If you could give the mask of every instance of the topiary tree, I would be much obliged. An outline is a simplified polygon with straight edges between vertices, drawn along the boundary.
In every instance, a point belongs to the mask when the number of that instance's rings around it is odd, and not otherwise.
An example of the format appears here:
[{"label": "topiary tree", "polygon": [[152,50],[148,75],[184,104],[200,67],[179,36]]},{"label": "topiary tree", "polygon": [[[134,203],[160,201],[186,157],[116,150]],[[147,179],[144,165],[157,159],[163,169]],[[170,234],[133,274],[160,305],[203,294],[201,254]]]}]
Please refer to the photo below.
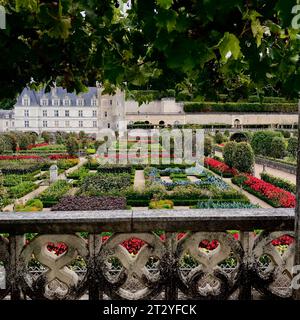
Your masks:
[{"label": "topiary tree", "polygon": [[222,133],[220,132],[216,132],[215,137],[215,143],[220,144],[224,141],[224,138]]},{"label": "topiary tree", "polygon": [[278,137],[284,138],[283,137],[281,132],[271,131],[257,131],[259,132],[255,132],[251,140],[251,145],[255,154],[257,154],[267,156],[271,156],[272,152],[272,147],[271,145],[273,138]]},{"label": "topiary tree", "polygon": [[224,133],[225,136],[228,137],[230,136],[230,134],[229,130],[225,130]]},{"label": "topiary tree", "polygon": [[19,148],[22,150],[26,150],[31,143],[32,143],[32,139],[31,138],[30,133],[24,133],[20,135],[18,135],[17,139]]},{"label": "topiary tree", "polygon": [[211,137],[209,136],[205,136],[204,143],[204,154],[205,156],[209,156],[212,152],[213,146],[213,141]]},{"label": "topiary tree", "polygon": [[286,153],[286,144],[284,138],[280,137],[275,137],[272,139],[271,146],[271,151],[270,155],[275,158],[279,158],[280,159],[284,157]]},{"label": "topiary tree", "polygon": [[255,158],[253,150],[250,144],[245,142],[240,142],[242,143],[237,143],[234,154],[234,160],[233,167],[235,167],[238,171],[248,173],[253,171],[255,160]]},{"label": "topiary tree", "polygon": [[43,131],[45,132],[42,132],[41,136],[44,140],[44,142],[49,143],[51,139],[51,136],[49,132]]},{"label": "topiary tree", "polygon": [[234,163],[235,157],[236,145],[237,147],[238,143],[234,141],[229,141],[231,142],[226,143],[224,148],[223,151],[223,155],[224,161],[228,166],[233,167],[234,167]]},{"label": "topiary tree", "polygon": [[73,156],[77,155],[77,154],[79,151],[79,144],[78,140],[74,137],[69,137],[67,141],[66,140],[66,145],[67,151],[69,155]]},{"label": "topiary tree", "polygon": [[289,137],[288,143],[287,150],[292,156],[296,158],[297,155],[298,141],[297,137],[291,137],[290,139]]}]

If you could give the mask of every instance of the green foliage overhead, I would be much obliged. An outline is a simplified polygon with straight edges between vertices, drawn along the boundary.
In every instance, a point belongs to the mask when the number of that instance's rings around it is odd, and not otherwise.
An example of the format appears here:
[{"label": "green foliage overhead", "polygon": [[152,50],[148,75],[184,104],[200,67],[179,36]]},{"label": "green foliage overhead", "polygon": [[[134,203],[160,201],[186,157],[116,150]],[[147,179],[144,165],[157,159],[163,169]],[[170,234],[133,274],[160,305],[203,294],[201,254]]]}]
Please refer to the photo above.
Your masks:
[{"label": "green foliage overhead", "polygon": [[52,1],[30,0],[0,0],[7,13],[7,28],[0,31],[0,48],[1,52],[0,73],[0,98],[13,98],[28,84],[35,88],[46,85],[48,89],[53,80],[69,90],[84,91],[87,85],[95,85],[96,80],[102,82],[106,92],[113,92],[115,88],[164,90],[173,89],[183,97],[206,97],[215,98],[222,92],[237,99],[251,94],[296,97],[300,89],[299,56],[300,40],[296,30],[292,29],[291,22],[295,15],[291,12],[296,1],[288,0],[252,1],[234,0],[221,1],[217,0],[132,0],[132,6],[125,14],[116,0],[60,0]]}]

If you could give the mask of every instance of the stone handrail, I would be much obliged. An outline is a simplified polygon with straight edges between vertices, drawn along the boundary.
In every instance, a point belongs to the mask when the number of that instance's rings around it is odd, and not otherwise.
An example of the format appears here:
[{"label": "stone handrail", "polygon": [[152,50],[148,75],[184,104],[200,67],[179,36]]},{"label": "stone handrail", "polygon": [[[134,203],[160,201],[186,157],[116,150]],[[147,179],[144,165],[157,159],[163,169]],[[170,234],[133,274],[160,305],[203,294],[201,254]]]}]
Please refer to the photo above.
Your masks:
[{"label": "stone handrail", "polygon": [[[278,247],[273,242],[285,235],[293,238],[294,220],[294,209],[231,209],[205,210],[197,209],[192,210],[154,210],[148,211],[132,210],[112,211],[5,213],[0,214],[0,258],[0,298],[21,299],[77,299],[81,298],[98,299],[187,299],[250,299],[258,296],[262,298],[266,297],[287,298],[291,297],[292,268],[294,255],[294,242]],[[240,230],[239,239],[235,238],[225,230]],[[253,229],[265,230],[254,237]],[[107,237],[99,234],[106,231],[113,232]],[[25,234],[30,234],[30,240],[25,241]]]}]

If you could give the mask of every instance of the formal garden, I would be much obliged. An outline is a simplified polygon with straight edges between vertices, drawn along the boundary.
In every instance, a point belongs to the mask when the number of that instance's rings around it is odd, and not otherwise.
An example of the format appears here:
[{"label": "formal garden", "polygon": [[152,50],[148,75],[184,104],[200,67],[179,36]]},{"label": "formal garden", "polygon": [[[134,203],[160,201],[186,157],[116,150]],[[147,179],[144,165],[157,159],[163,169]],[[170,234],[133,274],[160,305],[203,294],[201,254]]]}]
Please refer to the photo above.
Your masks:
[{"label": "formal garden", "polygon": [[[128,141],[123,138],[112,142],[98,141],[82,132],[78,134],[57,132],[52,134],[45,132],[40,135],[33,133],[5,133],[0,135],[1,207],[3,211],[56,211],[138,209],[146,208],[150,210],[180,208],[206,209],[213,208],[251,208],[260,207],[259,203],[248,198],[248,193],[272,207],[294,208],[296,203],[295,196],[296,188],[293,182],[273,176],[267,172],[262,172],[259,177],[254,176],[255,155],[271,156],[282,161],[295,158],[295,148],[297,137],[278,131],[244,132],[245,139],[231,139],[234,135],[218,132],[206,135],[204,149],[205,157],[203,166],[196,163],[190,164],[174,164],[174,142],[171,138],[170,151],[165,150],[160,138],[129,138]],[[53,164],[57,166],[57,179],[52,182],[50,178],[50,168]],[[124,164],[125,159],[130,159],[130,164]],[[165,159],[171,159],[167,164]]]}]

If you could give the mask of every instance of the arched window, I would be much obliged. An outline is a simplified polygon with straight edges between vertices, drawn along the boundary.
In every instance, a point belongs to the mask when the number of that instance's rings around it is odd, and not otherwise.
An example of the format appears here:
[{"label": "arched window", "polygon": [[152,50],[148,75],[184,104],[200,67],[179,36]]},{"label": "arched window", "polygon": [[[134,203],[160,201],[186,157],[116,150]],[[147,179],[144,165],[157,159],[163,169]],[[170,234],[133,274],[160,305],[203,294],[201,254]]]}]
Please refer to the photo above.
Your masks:
[{"label": "arched window", "polygon": [[241,126],[240,120],[239,119],[235,119],[234,122],[234,127],[236,128],[240,128]]}]

